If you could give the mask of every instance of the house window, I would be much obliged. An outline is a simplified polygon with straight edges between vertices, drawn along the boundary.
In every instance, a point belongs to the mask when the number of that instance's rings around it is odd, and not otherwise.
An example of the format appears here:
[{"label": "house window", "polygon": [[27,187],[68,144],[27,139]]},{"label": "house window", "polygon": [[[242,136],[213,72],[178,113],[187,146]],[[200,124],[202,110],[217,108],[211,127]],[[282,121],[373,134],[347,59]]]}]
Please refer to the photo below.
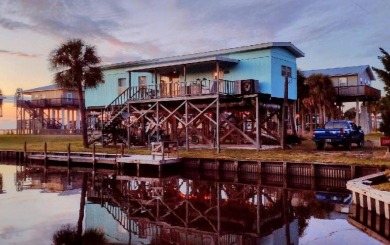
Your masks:
[{"label": "house window", "polygon": [[339,77],[339,86],[347,86],[347,77]]},{"label": "house window", "polygon": [[67,102],[72,102],[73,96],[73,94],[72,93],[68,93],[66,94]]},{"label": "house window", "polygon": [[127,78],[119,78],[118,81],[118,87],[125,87],[126,79]]},{"label": "house window", "polygon": [[126,78],[119,78],[118,81],[118,95],[122,94],[126,89]]},{"label": "house window", "polygon": [[291,67],[286,66],[282,65],[281,68],[281,74],[283,77],[287,77],[286,76],[291,78],[292,76],[291,71]]}]

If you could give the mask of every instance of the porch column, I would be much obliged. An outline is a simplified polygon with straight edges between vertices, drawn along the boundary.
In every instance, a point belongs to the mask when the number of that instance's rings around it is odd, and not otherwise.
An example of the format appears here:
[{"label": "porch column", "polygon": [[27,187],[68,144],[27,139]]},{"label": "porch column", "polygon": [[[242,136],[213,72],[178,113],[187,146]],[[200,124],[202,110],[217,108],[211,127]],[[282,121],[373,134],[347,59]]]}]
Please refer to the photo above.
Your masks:
[{"label": "porch column", "polygon": [[65,110],[62,106],[61,111],[61,129],[64,129],[65,127],[64,123],[65,125]]},{"label": "porch column", "polygon": [[187,95],[187,80],[186,76],[187,72],[186,66],[184,63],[183,68],[184,83],[184,95]]},{"label": "porch column", "polygon": [[56,116],[57,116],[55,120],[58,122],[60,122],[60,109],[57,109]]},{"label": "porch column", "polygon": [[71,125],[72,129],[75,129],[75,110],[72,110],[71,113],[71,120],[72,118],[71,122],[72,121]]},{"label": "porch column", "polygon": [[370,101],[366,102],[368,103],[367,106],[368,122],[368,130],[370,134],[372,130],[372,120],[371,107],[371,103]]},{"label": "porch column", "polygon": [[157,74],[158,72],[156,68],[154,70],[154,81],[155,81],[154,83],[155,97],[158,98],[160,97],[160,93],[158,85],[159,84],[157,80]]},{"label": "porch column", "polygon": [[157,128],[157,141],[159,141],[160,135],[160,129],[163,129],[160,127],[159,114],[159,102],[156,102],[156,112],[157,120],[156,118]]},{"label": "porch column", "polygon": [[217,78],[217,93],[216,118],[216,136],[215,134],[216,140],[215,138],[216,142],[217,153],[220,153],[220,116],[220,96],[219,91],[220,93],[219,86],[219,63],[217,60],[216,64]]},{"label": "porch column", "polygon": [[25,108],[23,108],[22,111],[22,124],[21,122],[22,127],[21,127],[23,130],[23,134],[25,134],[26,124],[25,112]]},{"label": "porch column", "polygon": [[[128,149],[130,149],[131,143],[131,127],[129,126],[127,126],[127,135]],[[130,104],[128,104],[127,107],[127,111],[129,114],[129,116],[127,120],[127,124],[130,125]],[[143,133],[145,130],[144,125],[141,126],[143,127],[142,129]],[[97,116],[96,119],[97,121]]]},{"label": "porch column", "polygon": [[76,110],[76,129],[80,129],[80,110]]},{"label": "porch column", "polygon": [[66,129],[68,129],[69,131],[70,127],[69,129],[70,123],[70,109],[67,109],[67,125]]},{"label": "porch column", "polygon": [[56,112],[55,109],[52,109],[52,117],[50,118],[55,120],[56,116]]},{"label": "porch column", "polygon": [[259,97],[257,94],[256,99],[256,144],[257,142],[256,147],[257,151],[259,151],[261,147],[260,136],[260,124],[259,107]]},{"label": "porch column", "polygon": [[185,131],[186,139],[185,137],[186,150],[189,151],[189,133],[188,116],[188,101],[186,97],[185,99],[186,103],[185,104]]},{"label": "porch column", "polygon": [[357,97],[356,102],[355,110],[356,112],[355,123],[358,125],[360,125],[359,116],[359,100]]},{"label": "porch column", "polygon": [[370,115],[368,111],[369,111],[369,107],[367,106],[365,102],[363,102],[363,104],[361,106],[360,121],[360,125],[363,131],[367,134],[371,133],[370,132],[369,119]]}]

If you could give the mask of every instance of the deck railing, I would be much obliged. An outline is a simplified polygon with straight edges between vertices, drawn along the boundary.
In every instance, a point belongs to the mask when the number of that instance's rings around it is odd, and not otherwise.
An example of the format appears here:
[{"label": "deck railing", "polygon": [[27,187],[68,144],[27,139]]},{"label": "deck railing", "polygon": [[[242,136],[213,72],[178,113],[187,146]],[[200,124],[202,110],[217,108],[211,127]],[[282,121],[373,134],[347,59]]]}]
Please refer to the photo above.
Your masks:
[{"label": "deck railing", "polygon": [[[162,83],[154,85],[142,86],[138,86],[130,87],[130,92],[129,93],[133,95],[130,99],[133,100],[139,100],[159,98],[181,97],[188,96],[196,96],[216,94],[218,93],[218,84],[217,80],[199,80],[183,82],[173,83]],[[230,95],[235,94],[235,81],[219,80],[219,93],[221,94]]]},{"label": "deck railing", "polygon": [[376,99],[380,99],[381,95],[381,91],[372,87],[365,85],[360,85],[358,86],[345,86],[335,87],[337,95],[340,96],[350,97],[357,96],[366,96],[371,97]]},{"label": "deck railing", "polygon": [[21,107],[24,107],[27,103],[29,107],[39,108],[54,107],[67,107],[69,106],[78,107],[80,103],[79,99],[59,98],[54,98],[50,99],[45,99],[25,100],[17,100],[17,105]]}]

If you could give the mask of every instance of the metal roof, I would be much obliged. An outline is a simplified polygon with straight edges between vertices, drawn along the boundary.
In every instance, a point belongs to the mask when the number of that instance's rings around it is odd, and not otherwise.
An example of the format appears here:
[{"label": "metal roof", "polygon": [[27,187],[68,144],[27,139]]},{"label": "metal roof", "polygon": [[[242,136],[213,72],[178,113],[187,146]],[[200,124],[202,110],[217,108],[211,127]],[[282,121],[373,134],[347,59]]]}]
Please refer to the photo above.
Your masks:
[{"label": "metal roof", "polygon": [[188,64],[203,63],[208,62],[219,61],[225,63],[236,64],[240,61],[236,59],[232,59],[224,57],[216,57],[211,57],[195,58],[172,61],[153,63],[151,63],[139,66],[132,67],[126,70],[129,71],[144,71],[149,69],[160,68],[165,67],[182,65],[183,63]]},{"label": "metal roof", "polygon": [[326,75],[333,77],[344,76],[353,75],[357,75],[361,74],[366,71],[367,71],[368,74],[371,80],[375,80],[374,74],[373,73],[369,65],[363,65],[359,66],[355,66],[345,67],[334,68],[322,69],[312,70],[302,71],[305,76],[307,77],[313,74],[318,74],[318,73]]},{"label": "metal roof", "polygon": [[271,42],[267,43],[253,45],[234,48],[192,54],[177,56],[162,58],[120,63],[102,66],[102,70],[121,68],[129,68],[129,70],[140,70],[141,67],[146,68],[166,66],[171,65],[185,64],[194,63],[205,62],[213,60],[218,60],[228,62],[237,62],[237,60],[227,58],[221,56],[228,55],[234,53],[255,50],[274,48],[278,47],[286,49],[297,57],[304,57],[304,53],[296,47],[290,42]]},{"label": "metal roof", "polygon": [[[63,88],[59,88],[56,84],[50,84],[52,85],[48,85],[35,88],[26,90],[23,91],[23,94],[30,94],[34,92],[49,91],[55,90],[59,90]],[[66,89],[69,90],[74,90],[72,89]]]}]

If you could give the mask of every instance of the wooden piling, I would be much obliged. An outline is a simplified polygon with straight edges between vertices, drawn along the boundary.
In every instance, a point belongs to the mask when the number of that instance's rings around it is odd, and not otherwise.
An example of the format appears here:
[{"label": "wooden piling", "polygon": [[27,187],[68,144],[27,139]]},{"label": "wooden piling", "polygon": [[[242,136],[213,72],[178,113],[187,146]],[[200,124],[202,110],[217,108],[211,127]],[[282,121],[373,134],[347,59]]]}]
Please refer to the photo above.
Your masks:
[{"label": "wooden piling", "polygon": [[27,158],[27,143],[25,140],[24,144],[23,153],[23,161],[24,163]]},{"label": "wooden piling", "polygon": [[70,143],[68,143],[67,148],[67,165],[68,169],[70,169],[70,165],[71,159],[70,157],[71,153],[70,155],[71,151],[71,148]]},{"label": "wooden piling", "polygon": [[93,171],[95,171],[96,167],[96,146],[94,143],[93,146],[92,159]]},{"label": "wooden piling", "polygon": [[47,166],[47,142],[44,142],[44,165],[46,169]]}]

